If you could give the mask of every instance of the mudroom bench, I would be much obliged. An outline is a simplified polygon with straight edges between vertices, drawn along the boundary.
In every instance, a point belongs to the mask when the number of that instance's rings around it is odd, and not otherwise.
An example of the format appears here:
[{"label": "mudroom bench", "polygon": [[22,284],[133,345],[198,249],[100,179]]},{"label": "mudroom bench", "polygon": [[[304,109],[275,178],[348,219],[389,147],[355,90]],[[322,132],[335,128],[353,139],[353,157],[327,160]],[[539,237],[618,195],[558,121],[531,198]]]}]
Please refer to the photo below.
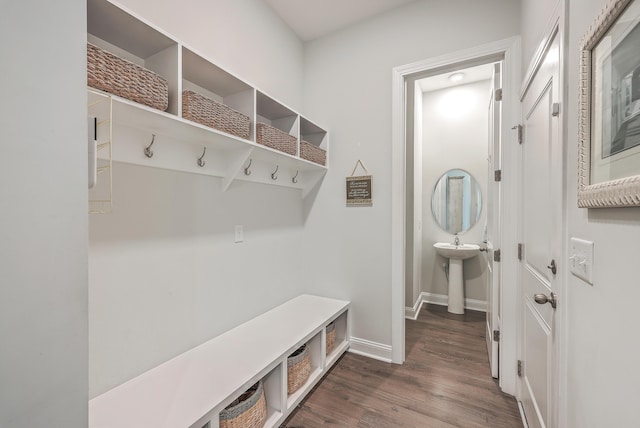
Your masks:
[{"label": "mudroom bench", "polygon": [[[256,382],[262,381],[267,410],[265,427],[278,427],[326,372],[349,347],[350,331],[348,311],[350,302],[311,295],[301,295],[160,365],[89,401],[89,428],[219,428],[219,413]],[[287,357],[306,343],[311,362],[310,375],[304,384],[290,395],[287,390]],[[327,353],[327,326],[331,333],[330,349]]]}]

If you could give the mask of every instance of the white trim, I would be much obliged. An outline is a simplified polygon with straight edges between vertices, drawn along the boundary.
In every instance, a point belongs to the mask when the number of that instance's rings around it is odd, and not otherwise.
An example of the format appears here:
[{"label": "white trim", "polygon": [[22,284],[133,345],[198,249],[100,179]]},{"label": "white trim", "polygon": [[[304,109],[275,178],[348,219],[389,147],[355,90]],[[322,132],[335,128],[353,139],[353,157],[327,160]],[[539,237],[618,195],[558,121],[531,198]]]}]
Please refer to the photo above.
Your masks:
[{"label": "white trim", "polygon": [[517,403],[523,425],[523,428],[527,428],[529,427],[527,422],[523,407],[522,403],[523,402],[519,401]]},{"label": "white trim", "polygon": [[351,337],[350,342],[350,347],[348,352],[389,363],[392,363],[392,347],[388,345],[383,344],[354,337]]},{"label": "white trim", "polygon": [[[405,308],[406,318],[414,320],[417,319],[423,303],[433,304],[443,306],[448,306],[448,295],[438,294],[426,292],[422,292],[413,308],[407,307]],[[486,312],[487,308],[487,301],[465,298],[464,301],[464,308],[475,311]]]},{"label": "white trim", "polygon": [[[442,67],[458,65],[464,62],[494,55],[504,55],[504,87],[502,136],[504,136],[504,146],[517,145],[517,134],[510,128],[520,122],[518,95],[520,68],[520,37],[513,37],[465,50],[397,67],[392,70],[392,96],[391,199],[391,227],[392,239],[391,258],[392,350],[393,362],[400,363],[404,360],[405,340],[404,334],[405,254],[405,165],[405,140],[406,106],[405,79],[416,73],[422,73]],[[516,287],[502,287],[502,307],[510,308],[502,312],[503,326],[513,326],[503,330],[503,343],[500,358],[502,365],[513,368],[516,363],[516,316],[517,296]],[[514,218],[503,218],[503,225],[507,224],[510,228],[502,233],[502,248],[514,248],[517,243],[517,224]],[[504,392],[514,395],[516,382],[514,370],[506,370],[501,377],[500,385]],[[517,284],[517,269],[503,269],[501,284]],[[505,192],[505,201],[514,196],[514,182],[510,192]],[[502,171],[506,175],[517,176],[516,171]],[[515,215],[513,210],[505,208],[504,212],[511,216]],[[507,158],[512,160],[514,155],[507,153]]]},{"label": "white trim", "polygon": [[416,320],[419,314],[423,301],[421,294],[416,301],[413,307],[405,307],[405,319],[407,319]]}]

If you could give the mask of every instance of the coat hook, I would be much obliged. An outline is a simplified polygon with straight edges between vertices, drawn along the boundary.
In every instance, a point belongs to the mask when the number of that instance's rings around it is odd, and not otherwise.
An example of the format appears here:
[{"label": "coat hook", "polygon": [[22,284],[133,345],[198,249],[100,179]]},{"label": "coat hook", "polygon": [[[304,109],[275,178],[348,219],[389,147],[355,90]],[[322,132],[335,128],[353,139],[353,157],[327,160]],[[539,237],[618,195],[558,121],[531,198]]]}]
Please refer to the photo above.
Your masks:
[{"label": "coat hook", "polygon": [[204,157],[206,152],[206,148],[205,146],[201,157],[199,159],[198,157],[197,163],[199,167],[204,167],[205,165]]},{"label": "coat hook", "polygon": [[276,174],[279,168],[279,165],[277,165],[275,170],[271,175],[272,180],[277,180],[278,178]]},{"label": "coat hook", "polygon": [[251,175],[251,173],[250,168],[252,163],[252,159],[250,159],[249,163],[245,169],[244,167],[244,174],[247,176]]},{"label": "coat hook", "polygon": [[150,144],[144,149],[144,153],[148,158],[152,158],[154,154],[151,148],[154,143],[155,138],[155,134],[152,134],[152,139]]},{"label": "coat hook", "polygon": [[292,181],[294,184],[298,182],[297,177],[299,173],[299,170],[297,170],[295,175],[292,179]]}]

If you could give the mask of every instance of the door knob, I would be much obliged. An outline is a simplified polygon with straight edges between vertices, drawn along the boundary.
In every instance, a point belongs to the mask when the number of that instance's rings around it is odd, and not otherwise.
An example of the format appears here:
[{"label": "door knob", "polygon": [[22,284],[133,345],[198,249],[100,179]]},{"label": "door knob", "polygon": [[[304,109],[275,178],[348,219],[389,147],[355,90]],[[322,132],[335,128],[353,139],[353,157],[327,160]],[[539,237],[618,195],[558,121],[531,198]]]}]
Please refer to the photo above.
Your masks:
[{"label": "door knob", "polygon": [[548,269],[550,269],[553,275],[556,275],[557,271],[557,267],[556,264],[555,259],[552,259],[550,265],[547,266]]},{"label": "door knob", "polygon": [[535,302],[539,304],[543,304],[550,303],[553,309],[554,308],[555,309],[557,305],[557,295],[553,292],[551,292],[549,297],[544,294],[535,294],[534,297]]}]

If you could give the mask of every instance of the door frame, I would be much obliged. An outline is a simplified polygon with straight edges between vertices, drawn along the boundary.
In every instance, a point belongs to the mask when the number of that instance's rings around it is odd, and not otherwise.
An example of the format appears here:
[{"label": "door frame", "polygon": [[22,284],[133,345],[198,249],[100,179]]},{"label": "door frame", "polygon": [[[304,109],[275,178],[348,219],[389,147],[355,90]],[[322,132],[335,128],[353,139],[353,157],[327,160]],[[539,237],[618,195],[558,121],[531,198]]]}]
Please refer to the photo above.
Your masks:
[{"label": "door frame", "polygon": [[[392,70],[392,158],[391,181],[391,247],[392,362],[402,364],[405,358],[405,297],[406,183],[406,82],[413,75],[420,73],[440,74],[453,67],[461,68],[465,63],[492,57],[503,57],[503,121],[501,125],[503,138],[503,197],[507,200],[517,200],[519,187],[517,172],[513,168],[517,161],[517,133],[510,128],[520,123],[520,37],[512,37],[461,51],[397,67]],[[514,251],[502,251],[502,269],[501,312],[503,319],[500,353],[500,386],[503,392],[516,395],[517,315],[518,299],[517,286],[506,287],[505,284],[517,284],[518,267],[517,258],[518,204],[505,204],[502,208],[501,248],[510,248]]]},{"label": "door frame", "polygon": [[[568,180],[567,171],[567,112],[570,107],[568,103],[568,92],[565,88],[565,84],[568,80],[566,74],[566,55],[568,44],[568,40],[565,33],[568,6],[566,0],[559,0],[550,16],[538,48],[532,57],[524,76],[519,98],[522,101],[534,78],[554,37],[558,37],[559,53],[559,59],[560,117],[558,123],[563,156],[563,165],[561,189],[563,202],[561,215],[562,221],[561,254],[569,255],[567,232],[568,224],[567,189],[566,185]],[[557,293],[559,297],[556,318],[555,332],[557,335],[558,351],[557,367],[553,367],[558,378],[557,387],[558,402],[554,406],[554,417],[558,427],[566,427],[567,417],[567,380],[566,376],[567,370],[567,302],[567,285],[569,278],[568,265],[564,260],[560,260],[561,270],[556,283]],[[519,307],[517,320],[518,328],[518,337],[517,350],[518,360],[522,357],[524,351],[522,342],[523,322],[523,312]],[[521,395],[521,383],[518,379],[515,397],[520,401]],[[522,207],[523,192],[518,192],[518,205]],[[517,236],[521,236],[521,225]],[[518,292],[519,303],[522,297]]]}]

